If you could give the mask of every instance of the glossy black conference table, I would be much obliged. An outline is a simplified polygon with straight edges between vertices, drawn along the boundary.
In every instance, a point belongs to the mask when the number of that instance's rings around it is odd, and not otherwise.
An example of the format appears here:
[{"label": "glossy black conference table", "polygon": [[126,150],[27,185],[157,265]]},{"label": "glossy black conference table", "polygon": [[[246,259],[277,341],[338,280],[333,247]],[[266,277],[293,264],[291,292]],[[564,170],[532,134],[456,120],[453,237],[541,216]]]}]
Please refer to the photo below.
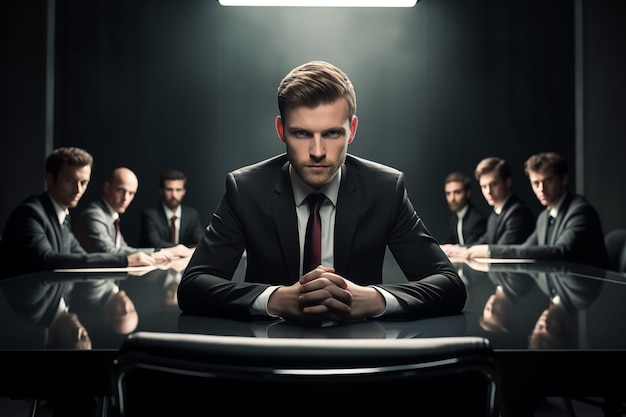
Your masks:
[{"label": "glossy black conference table", "polygon": [[[109,391],[107,375],[109,366],[127,334],[136,331],[176,332],[257,337],[338,338],[418,338],[468,335],[485,337],[490,340],[502,370],[503,392],[508,402],[515,404],[532,404],[533,397],[581,395],[591,396],[626,395],[626,307],[626,274],[574,264],[545,262],[477,262],[472,265],[461,263],[456,264],[467,286],[468,298],[463,314],[411,321],[390,321],[376,320],[328,326],[304,326],[276,320],[246,322],[182,315],[176,303],[176,288],[185,261],[166,269],[124,272],[44,272],[0,281],[0,356],[4,365],[0,378],[0,396],[41,397],[63,393],[106,395]],[[405,279],[389,255],[384,274],[386,281],[395,282]],[[64,319],[51,326],[52,317],[59,312],[62,297],[72,314],[64,313]],[[234,279],[242,279],[245,262],[244,258]]]}]

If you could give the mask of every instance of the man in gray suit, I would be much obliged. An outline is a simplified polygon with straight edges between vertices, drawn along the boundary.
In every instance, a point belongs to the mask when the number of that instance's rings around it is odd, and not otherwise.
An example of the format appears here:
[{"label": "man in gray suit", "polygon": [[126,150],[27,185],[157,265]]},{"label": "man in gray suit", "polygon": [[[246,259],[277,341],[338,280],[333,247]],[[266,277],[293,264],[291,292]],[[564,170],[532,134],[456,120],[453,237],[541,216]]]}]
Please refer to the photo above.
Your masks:
[{"label": "man in gray suit", "polygon": [[605,268],[608,267],[608,256],[604,241],[604,235],[599,216],[596,210],[583,196],[570,193],[568,189],[569,175],[567,163],[558,153],[544,152],[532,156],[525,162],[525,171],[530,180],[530,184],[538,200],[546,209],[537,218],[535,230],[523,243],[510,245],[493,244],[472,246],[468,251],[469,258],[491,257],[496,258],[527,258],[545,260],[561,260],[582,263]]},{"label": "man in gray suit", "polygon": [[120,222],[120,215],[126,212],[127,208],[133,200],[138,188],[138,178],[131,169],[121,167],[113,170],[110,177],[104,182],[102,198],[91,203],[79,216],[75,225],[74,233],[83,248],[89,253],[119,253],[126,254],[140,251],[152,256],[157,263],[164,263],[178,257],[189,257],[192,250],[182,245],[178,245],[171,248],[161,249],[152,247],[148,248],[139,248],[131,247],[126,241],[121,231]]},{"label": "man in gray suit", "polygon": [[[377,318],[411,319],[461,313],[466,299],[465,287],[455,269],[419,217],[408,197],[403,173],[393,168],[347,154],[348,145],[354,141],[358,123],[354,88],[344,72],[327,62],[313,61],[295,68],[284,77],[278,88],[278,104],[280,115],[274,120],[278,138],[286,145],[286,153],[227,174],[225,193],[185,271],[178,289],[179,305],[185,314],[218,316],[246,320],[256,317],[280,317],[287,320],[318,322],[350,321]],[[317,221],[321,221],[321,256],[312,268],[304,266],[308,218],[311,211],[306,203],[311,194],[321,195],[322,200]],[[382,283],[383,260],[388,247],[407,278],[407,282]],[[233,275],[245,250],[247,254],[245,282],[232,282]]]}]

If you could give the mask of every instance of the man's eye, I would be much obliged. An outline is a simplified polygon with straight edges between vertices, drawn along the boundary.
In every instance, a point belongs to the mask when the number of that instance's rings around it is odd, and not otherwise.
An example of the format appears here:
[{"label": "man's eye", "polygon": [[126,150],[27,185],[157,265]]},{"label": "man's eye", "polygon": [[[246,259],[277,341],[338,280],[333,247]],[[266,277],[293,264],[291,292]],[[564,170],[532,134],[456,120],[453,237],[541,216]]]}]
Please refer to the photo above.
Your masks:
[{"label": "man's eye", "polygon": [[299,138],[307,138],[311,135],[305,130],[296,130],[292,132],[292,134],[293,136]]},{"label": "man's eye", "polygon": [[330,130],[325,133],[324,136],[330,138],[336,138],[341,137],[342,133],[341,131],[337,130]]}]

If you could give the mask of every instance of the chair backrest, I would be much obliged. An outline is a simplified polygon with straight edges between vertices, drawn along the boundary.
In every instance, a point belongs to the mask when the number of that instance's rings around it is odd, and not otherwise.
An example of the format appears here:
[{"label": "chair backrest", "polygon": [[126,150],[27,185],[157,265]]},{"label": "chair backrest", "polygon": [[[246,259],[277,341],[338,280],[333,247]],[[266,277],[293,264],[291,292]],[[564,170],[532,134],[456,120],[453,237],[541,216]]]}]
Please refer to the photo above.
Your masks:
[{"label": "chair backrest", "polygon": [[229,412],[269,412],[273,415],[309,415],[320,412],[330,414],[364,412],[368,414],[405,409],[408,405],[419,415],[499,416],[499,372],[488,340],[480,337],[450,337],[411,339],[281,339],[226,336],[138,332],[127,338],[112,369],[113,405],[120,417],[155,415],[208,415],[213,410],[225,408]]},{"label": "chair backrest", "polygon": [[626,272],[626,229],[616,229],[609,232],[605,235],[605,245],[608,251],[610,267],[613,270],[621,272]]}]

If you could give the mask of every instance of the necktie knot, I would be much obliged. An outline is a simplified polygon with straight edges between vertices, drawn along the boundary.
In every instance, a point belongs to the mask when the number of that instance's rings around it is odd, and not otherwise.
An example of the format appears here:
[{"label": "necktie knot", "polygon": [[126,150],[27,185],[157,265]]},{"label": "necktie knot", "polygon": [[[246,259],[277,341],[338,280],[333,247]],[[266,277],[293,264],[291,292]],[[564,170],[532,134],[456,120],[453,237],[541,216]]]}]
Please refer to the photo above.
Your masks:
[{"label": "necktie knot", "polygon": [[307,202],[311,211],[317,211],[325,199],[327,197],[322,193],[312,193],[307,196]]}]

